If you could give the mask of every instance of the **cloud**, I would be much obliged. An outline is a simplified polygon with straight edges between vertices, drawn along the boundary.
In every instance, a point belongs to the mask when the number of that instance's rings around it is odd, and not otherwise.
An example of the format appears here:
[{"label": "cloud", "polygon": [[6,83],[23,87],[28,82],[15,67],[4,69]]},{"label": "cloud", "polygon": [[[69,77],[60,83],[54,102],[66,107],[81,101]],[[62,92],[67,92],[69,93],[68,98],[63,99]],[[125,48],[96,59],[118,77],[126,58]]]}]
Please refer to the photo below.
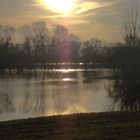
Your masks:
[{"label": "cloud", "polygon": [[49,20],[49,23],[57,23],[62,24],[68,26],[74,26],[79,25],[92,23],[93,21],[93,19],[91,19],[97,15],[96,11],[99,9],[107,8],[107,7],[112,5],[116,0],[106,0],[106,2],[105,2],[102,0],[94,0],[94,2],[91,0],[83,1],[85,0],[75,0],[75,4],[73,8],[73,9],[69,15],[62,14],[58,13],[54,10],[54,11],[47,6],[44,2],[46,2],[43,0],[39,0],[32,4],[36,9],[41,12],[42,10],[42,14],[39,16],[43,18],[41,19]]},{"label": "cloud", "polygon": [[82,14],[89,11],[100,8],[106,7],[110,5],[112,3],[106,3],[102,4],[98,2],[83,2],[81,3],[80,3],[76,6],[75,10],[75,14]]},{"label": "cloud", "polygon": [[[102,0],[95,0],[94,2],[91,0],[83,1],[85,0],[73,0],[74,2],[74,4],[70,14],[65,16],[76,16],[82,14],[80,15],[84,14],[88,15],[90,14],[85,14],[91,11],[99,8],[103,8],[108,6],[114,3],[117,0],[106,0],[106,2],[105,2]],[[52,13],[59,15],[59,17],[62,16],[60,17],[64,17],[65,14],[62,14],[61,12],[61,14],[54,10],[50,9],[50,7],[49,6],[45,4],[45,0],[39,0],[33,5],[39,8],[43,8]]]}]

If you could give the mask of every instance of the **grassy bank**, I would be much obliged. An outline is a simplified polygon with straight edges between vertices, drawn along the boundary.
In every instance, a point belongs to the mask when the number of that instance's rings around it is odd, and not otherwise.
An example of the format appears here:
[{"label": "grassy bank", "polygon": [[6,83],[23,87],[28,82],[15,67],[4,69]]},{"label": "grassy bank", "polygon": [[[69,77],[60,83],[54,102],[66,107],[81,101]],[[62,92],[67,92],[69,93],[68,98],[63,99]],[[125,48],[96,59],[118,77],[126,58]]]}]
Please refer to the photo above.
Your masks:
[{"label": "grassy bank", "polygon": [[0,140],[139,140],[140,138],[140,112],[111,112],[109,113],[100,113],[80,114],[72,115],[60,116],[46,117],[30,119],[13,121],[5,122],[1,122],[0,125]]}]

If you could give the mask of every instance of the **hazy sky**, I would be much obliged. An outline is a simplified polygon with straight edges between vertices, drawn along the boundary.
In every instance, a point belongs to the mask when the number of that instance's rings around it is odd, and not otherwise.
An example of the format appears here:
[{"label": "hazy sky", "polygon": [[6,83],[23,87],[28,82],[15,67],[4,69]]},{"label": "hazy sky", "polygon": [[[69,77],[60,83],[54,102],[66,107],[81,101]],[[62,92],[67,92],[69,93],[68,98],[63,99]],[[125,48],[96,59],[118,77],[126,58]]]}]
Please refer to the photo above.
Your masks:
[{"label": "hazy sky", "polygon": [[[131,6],[137,6],[140,10],[140,0],[70,0],[74,3],[70,3],[66,5],[61,4],[65,2],[65,0],[0,0],[0,24],[5,25],[13,25],[17,27],[19,27],[23,25],[24,24],[30,23],[34,21],[38,21],[42,20],[47,22],[49,24],[61,24],[66,26],[71,32],[76,34],[78,35],[83,39],[94,37],[109,41],[115,41],[121,38],[119,38],[121,22],[126,13]],[[54,2],[52,4],[52,1],[56,1]],[[59,1],[60,4],[58,4],[58,1]],[[60,11],[61,9],[62,7],[62,11]]]}]

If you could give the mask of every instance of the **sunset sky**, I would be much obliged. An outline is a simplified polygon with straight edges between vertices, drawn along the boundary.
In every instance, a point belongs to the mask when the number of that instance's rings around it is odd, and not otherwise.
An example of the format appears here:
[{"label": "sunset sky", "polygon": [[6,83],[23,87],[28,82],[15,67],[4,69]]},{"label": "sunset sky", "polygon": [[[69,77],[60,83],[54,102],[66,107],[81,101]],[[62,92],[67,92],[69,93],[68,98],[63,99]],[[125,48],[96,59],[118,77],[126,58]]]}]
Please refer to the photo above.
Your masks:
[{"label": "sunset sky", "polygon": [[12,25],[16,27],[20,27],[24,24],[30,23],[36,21],[46,21],[47,24],[61,24],[66,26],[70,31],[70,32],[74,33],[79,36],[83,39],[87,39],[93,37],[99,38],[108,41],[115,41],[120,38],[119,37],[120,31],[121,21],[131,6],[137,6],[140,10],[140,0],[70,0],[17,0],[0,0],[0,24],[3,25]]}]

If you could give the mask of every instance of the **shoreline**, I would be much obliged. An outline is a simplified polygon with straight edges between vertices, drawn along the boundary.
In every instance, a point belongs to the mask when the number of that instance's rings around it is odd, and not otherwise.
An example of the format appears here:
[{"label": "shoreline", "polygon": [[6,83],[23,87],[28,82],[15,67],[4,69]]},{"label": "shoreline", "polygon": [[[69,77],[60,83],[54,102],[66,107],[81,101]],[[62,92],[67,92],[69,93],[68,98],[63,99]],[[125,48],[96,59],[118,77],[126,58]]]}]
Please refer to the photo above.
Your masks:
[{"label": "shoreline", "polygon": [[52,140],[105,140],[117,140],[121,139],[125,140],[129,139],[130,140],[136,140],[140,139],[140,112],[107,112],[105,113],[88,113],[76,114],[68,115],[50,116],[46,117],[32,118],[20,120],[16,120],[10,121],[0,122],[0,139],[5,140],[45,140],[43,139]]}]

